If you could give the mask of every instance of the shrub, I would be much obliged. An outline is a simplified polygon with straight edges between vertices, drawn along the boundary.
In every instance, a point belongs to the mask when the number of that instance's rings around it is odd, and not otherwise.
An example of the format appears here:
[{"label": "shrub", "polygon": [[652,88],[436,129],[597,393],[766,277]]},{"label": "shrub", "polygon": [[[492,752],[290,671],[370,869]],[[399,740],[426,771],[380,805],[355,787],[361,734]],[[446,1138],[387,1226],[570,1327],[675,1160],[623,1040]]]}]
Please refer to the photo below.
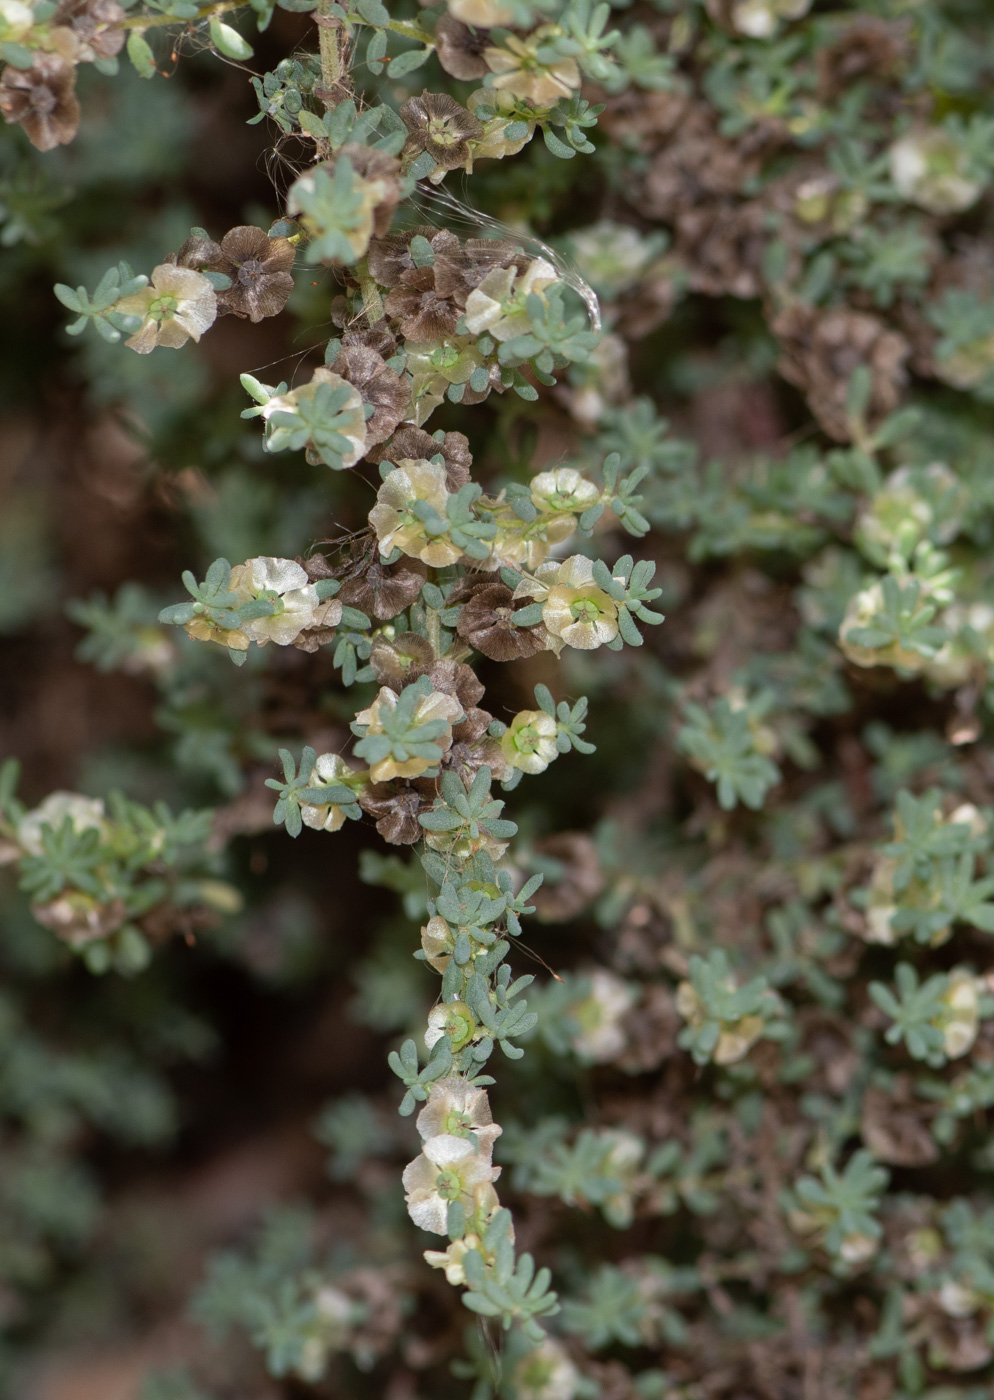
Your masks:
[{"label": "shrub", "polygon": [[991,18],[979,2],[826,8],[801,0],[450,0],[437,5],[238,0],[6,0],[0,11],[3,230],[12,325],[0,619],[13,680],[0,781],[3,900],[2,1373],[13,1394],[44,1393],[97,1345],[144,1400],[260,1395],[584,1397],[980,1397],[994,1379],[994,1258],[986,1117],[994,1101],[994,826],[987,745],[993,636],[989,403],[993,378]]}]

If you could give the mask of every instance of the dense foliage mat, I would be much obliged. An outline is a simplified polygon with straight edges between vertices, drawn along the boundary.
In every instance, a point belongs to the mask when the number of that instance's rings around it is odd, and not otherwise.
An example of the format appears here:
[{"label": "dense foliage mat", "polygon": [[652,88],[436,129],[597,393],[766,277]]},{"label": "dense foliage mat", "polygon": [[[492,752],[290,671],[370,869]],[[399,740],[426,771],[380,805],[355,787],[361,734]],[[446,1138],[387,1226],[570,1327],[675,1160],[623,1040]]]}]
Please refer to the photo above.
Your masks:
[{"label": "dense foliage mat", "polygon": [[0,1386],[16,1400],[261,1400],[384,1396],[384,1400],[983,1400],[994,1386],[994,960],[994,768],[990,748],[994,644],[994,16],[981,0],[617,0],[449,0],[429,7],[376,0],[0,0],[0,283],[8,310],[0,426]]}]

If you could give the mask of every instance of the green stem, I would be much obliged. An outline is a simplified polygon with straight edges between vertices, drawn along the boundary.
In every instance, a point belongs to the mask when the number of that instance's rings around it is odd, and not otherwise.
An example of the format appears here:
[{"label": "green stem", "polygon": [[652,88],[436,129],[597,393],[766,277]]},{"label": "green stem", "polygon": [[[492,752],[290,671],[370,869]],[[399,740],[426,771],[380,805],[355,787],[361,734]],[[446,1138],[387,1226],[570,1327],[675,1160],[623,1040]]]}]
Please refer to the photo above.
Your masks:
[{"label": "green stem", "polygon": [[111,27],[115,29],[136,30],[142,31],[148,28],[154,28],[172,25],[184,27],[229,11],[245,7],[240,0],[219,0],[219,2],[202,6],[197,10],[196,14],[186,19],[171,15],[162,14],[156,15],[130,15]]},{"label": "green stem", "polygon": [[384,312],[382,299],[377,284],[370,274],[367,261],[364,257],[356,265],[356,272],[360,285],[363,301],[363,312],[367,319],[370,326],[374,325],[383,318]]},{"label": "green stem", "polygon": [[434,49],[436,45],[432,35],[423,30],[415,21],[391,20],[384,24],[375,24],[352,12],[349,16],[349,22],[355,25],[382,29],[416,41],[427,47]]},{"label": "green stem", "polygon": [[[113,25],[112,28],[127,30],[163,27],[171,25],[185,26],[216,15],[248,7],[243,0],[217,0],[217,2],[200,6],[195,15],[186,18],[165,14],[152,15],[142,14],[131,15]],[[341,31],[332,26],[320,26],[322,77],[327,72],[332,75],[331,81],[341,81],[341,58],[337,35]],[[435,48],[434,39],[414,22],[393,20],[384,25],[372,26],[355,13],[349,17],[353,25],[381,28],[416,41],[427,47]],[[322,0],[317,13],[327,12],[327,0]],[[326,55],[326,38],[335,42],[327,44]]]},{"label": "green stem", "polygon": [[319,0],[316,17],[318,26],[322,81],[322,88],[327,90],[327,96],[321,99],[327,111],[332,111],[336,104],[337,90],[343,82],[342,43],[343,33],[341,23],[330,15],[330,0]]},{"label": "green stem", "polygon": [[425,607],[425,619],[429,642],[436,657],[442,657],[441,640],[441,624],[439,614],[433,609]]}]

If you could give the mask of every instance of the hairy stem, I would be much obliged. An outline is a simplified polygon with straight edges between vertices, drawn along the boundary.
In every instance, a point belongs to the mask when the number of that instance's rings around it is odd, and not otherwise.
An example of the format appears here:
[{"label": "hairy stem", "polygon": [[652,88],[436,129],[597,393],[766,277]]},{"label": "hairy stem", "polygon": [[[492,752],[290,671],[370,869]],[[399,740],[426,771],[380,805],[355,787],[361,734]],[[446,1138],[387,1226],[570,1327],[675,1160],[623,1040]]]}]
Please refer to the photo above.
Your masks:
[{"label": "hairy stem", "polygon": [[356,272],[360,285],[363,302],[363,313],[371,327],[382,319],[384,315],[383,303],[377,284],[369,272],[367,259],[363,258],[356,264]]},{"label": "hairy stem", "polygon": [[330,14],[330,0],[319,0],[316,18],[318,27],[322,80],[321,88],[317,94],[328,111],[332,110],[343,97],[342,88],[347,76],[347,66],[343,61],[345,46],[342,41],[344,37],[341,22]]}]

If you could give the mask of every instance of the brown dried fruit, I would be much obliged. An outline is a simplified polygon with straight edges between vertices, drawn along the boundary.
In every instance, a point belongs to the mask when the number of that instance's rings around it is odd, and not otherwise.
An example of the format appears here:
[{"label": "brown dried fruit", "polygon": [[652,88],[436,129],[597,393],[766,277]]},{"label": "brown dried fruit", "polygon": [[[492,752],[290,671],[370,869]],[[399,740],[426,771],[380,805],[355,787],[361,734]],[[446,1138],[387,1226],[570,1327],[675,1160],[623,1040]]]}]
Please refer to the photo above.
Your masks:
[{"label": "brown dried fruit", "polygon": [[388,234],[400,199],[402,173],[400,161],[386,152],[353,143],[347,143],[342,146],[335,159],[328,167],[332,172],[338,159],[344,158],[348,159],[355,174],[365,181],[381,183],[380,196],[373,212],[373,233],[377,238]]},{"label": "brown dried fruit", "polygon": [[80,117],[80,107],[75,91],[75,69],[73,64],[56,53],[39,53],[30,69],[23,70],[8,64],[0,81],[0,113],[8,123],[22,125],[31,143],[42,152],[72,141],[78,129]]},{"label": "brown dried fruit", "polygon": [[69,27],[74,37],[77,47],[76,60],[86,62],[111,58],[119,53],[125,42],[125,32],[119,26],[125,16],[123,8],[114,0],[61,0],[51,21],[52,25]]},{"label": "brown dried fruit", "polygon": [[906,378],[904,366],[909,353],[908,342],[874,315],[845,308],[820,309],[798,303],[785,307],[769,325],[781,344],[780,373],[805,393],[811,409],[827,434],[840,442],[850,441],[851,434],[846,405],[848,390],[853,371],[863,364],[871,371],[871,394],[866,417],[871,428],[897,407]]},{"label": "brown dried fruit", "polygon": [[484,766],[489,767],[494,778],[498,778],[506,771],[506,762],[499,742],[486,734],[493,717],[489,712],[470,706],[466,711],[464,719],[453,727],[453,742],[442,763],[442,768],[455,770],[466,784],[470,783],[477,772]]},{"label": "brown dried fruit", "polygon": [[295,258],[294,246],[285,238],[271,238],[262,229],[252,226],[237,226],[226,233],[219,244],[193,235],[183,244],[177,256],[179,265],[223,274],[231,279],[232,287],[217,293],[218,314],[232,314],[256,323],[283,310],[294,285],[290,272]]},{"label": "brown dried fruit", "polygon": [[608,97],[598,124],[619,146],[644,152],[658,149],[662,138],[674,132],[683,121],[692,101],[688,95],[680,91],[645,92],[633,86],[624,93]]},{"label": "brown dried fruit", "polygon": [[436,287],[434,270],[430,267],[422,267],[403,273],[398,283],[385,299],[384,308],[388,316],[398,322],[402,336],[410,342],[422,344],[438,344],[455,332],[460,317],[460,309],[454,302],[439,294]]},{"label": "brown dried fruit", "polygon": [[470,666],[444,658],[413,670],[410,679],[416,679],[421,675],[428,675],[435,690],[456,697],[467,714],[484,697],[485,689]]},{"label": "brown dried fruit", "polygon": [[337,637],[337,629],[333,627],[319,627],[301,631],[291,642],[291,646],[310,654],[316,653],[322,647],[332,642]]},{"label": "brown dried fruit", "polygon": [[528,255],[517,245],[505,240],[474,238],[440,250],[434,265],[435,285],[439,294],[452,299],[460,308],[464,308],[470,292],[480,285],[490,272],[514,266],[521,273],[529,264]]},{"label": "brown dried fruit", "polygon": [[445,464],[447,489],[453,493],[469,481],[472,457],[467,436],[458,432],[447,432],[441,437],[433,436],[418,427],[406,426],[399,430],[381,452],[381,459],[397,463],[403,460],[430,460],[437,455],[442,455]]},{"label": "brown dried fruit", "polygon": [[543,626],[519,627],[513,621],[513,615],[518,605],[513,602],[512,590],[502,583],[493,582],[475,590],[463,607],[456,626],[457,633],[484,655],[493,660],[505,661],[534,655],[546,648],[547,635]]},{"label": "brown dried fruit", "polygon": [[306,572],[309,580],[313,582],[321,579],[338,577],[338,571],[330,565],[325,555],[319,553],[315,553],[308,557],[297,556],[295,560]]},{"label": "brown dried fruit", "polygon": [[742,191],[759,175],[764,163],[783,142],[786,133],[782,125],[771,119],[760,119],[735,141],[718,132],[716,114],[707,103],[694,103],[681,110],[681,118],[649,166],[632,199],[642,211],[673,225],[675,253],[686,268],[691,287],[714,296],[728,294],[751,298],[760,294],[762,256],[768,237],[769,210],[762,200],[741,200]]},{"label": "brown dried fruit", "polygon": [[374,639],[369,660],[379,683],[398,690],[417,679],[420,675],[429,673],[434,661],[434,651],[427,639],[414,632],[404,632],[392,638],[378,637]]},{"label": "brown dried fruit", "polygon": [[373,414],[366,421],[367,453],[388,438],[401,421],[410,401],[409,381],[405,381],[398,373],[388,368],[383,358],[374,350],[361,346],[349,346],[343,348],[331,366],[331,370],[353,385],[359,392],[364,402],[373,406]]},{"label": "brown dried fruit", "polygon": [[397,341],[385,319],[381,319],[372,326],[350,325],[345,328],[341,337],[343,346],[348,348],[357,347],[367,348],[374,351],[386,361],[392,358],[397,352]]},{"label": "brown dried fruit", "polygon": [[476,118],[450,96],[425,91],[420,96],[410,98],[400,109],[399,115],[408,129],[409,135],[405,150],[412,153],[427,152],[439,167],[449,170],[465,165],[470,157],[469,141],[482,137],[484,128]]},{"label": "brown dried fruit", "polygon": [[443,69],[456,78],[468,81],[484,76],[488,70],[487,65],[482,57],[483,51],[490,43],[489,35],[484,31],[475,31],[448,14],[443,14],[436,24],[435,35],[437,57]]},{"label": "brown dried fruit", "polygon": [[675,251],[686,267],[689,287],[712,296],[730,295],[745,299],[757,298],[763,289],[762,272],[763,256],[769,240],[767,208],[761,201],[742,203],[727,201],[701,208],[687,210],[678,218]]},{"label": "brown dried fruit", "polygon": [[408,786],[396,787],[388,782],[368,786],[360,792],[358,800],[363,810],[376,818],[376,831],[390,844],[404,845],[416,843],[424,834],[417,820],[418,813],[431,805],[431,801],[425,802],[415,788]]},{"label": "brown dried fruit", "polygon": [[674,224],[682,214],[739,194],[749,178],[759,173],[763,151],[752,150],[717,133],[717,114],[705,103],[696,103],[683,113],[679,125],[648,167],[643,184],[644,212]]},{"label": "brown dried fruit", "polygon": [[386,287],[394,287],[403,274],[417,269],[409,246],[414,238],[419,236],[428,241],[435,255],[450,250],[457,251],[460,245],[458,237],[447,230],[437,230],[429,225],[419,225],[398,234],[371,240],[367,256],[370,272],[379,284]]},{"label": "brown dried fruit", "polygon": [[383,564],[374,550],[367,555],[362,571],[343,581],[338,597],[343,603],[381,621],[392,619],[404,610],[419,596],[427,575],[426,566],[418,560],[405,556],[392,565]]}]

